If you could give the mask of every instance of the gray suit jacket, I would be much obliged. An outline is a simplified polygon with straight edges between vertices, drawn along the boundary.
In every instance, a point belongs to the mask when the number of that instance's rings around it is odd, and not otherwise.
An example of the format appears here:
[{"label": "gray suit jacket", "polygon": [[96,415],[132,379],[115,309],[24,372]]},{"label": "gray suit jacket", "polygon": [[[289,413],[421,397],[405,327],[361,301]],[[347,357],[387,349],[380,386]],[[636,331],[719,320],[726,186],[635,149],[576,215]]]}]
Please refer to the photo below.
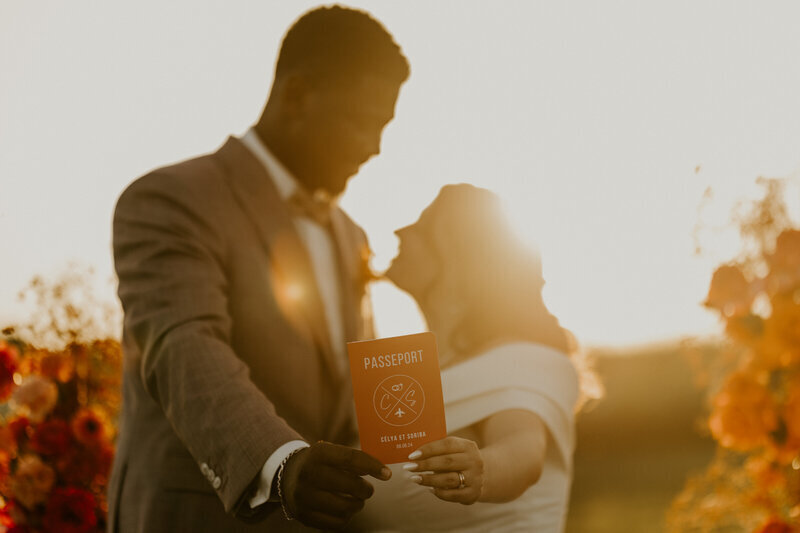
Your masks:
[{"label": "gray suit jacket", "polygon": [[[230,531],[288,531],[302,528],[298,523],[285,521],[277,504],[266,504],[254,513],[246,501],[266,460],[281,444],[294,439],[352,444],[356,438],[349,371],[338,362],[330,345],[323,309],[307,253],[298,237],[288,211],[262,165],[238,139],[230,138],[218,152],[153,171],[130,185],[119,198],[114,217],[113,244],[120,298],[125,312],[123,340],[123,404],[117,448],[109,488],[109,531],[131,532]],[[370,317],[364,317],[366,235],[342,211],[337,209],[332,220],[342,254],[342,293],[348,341],[372,337]]]}]

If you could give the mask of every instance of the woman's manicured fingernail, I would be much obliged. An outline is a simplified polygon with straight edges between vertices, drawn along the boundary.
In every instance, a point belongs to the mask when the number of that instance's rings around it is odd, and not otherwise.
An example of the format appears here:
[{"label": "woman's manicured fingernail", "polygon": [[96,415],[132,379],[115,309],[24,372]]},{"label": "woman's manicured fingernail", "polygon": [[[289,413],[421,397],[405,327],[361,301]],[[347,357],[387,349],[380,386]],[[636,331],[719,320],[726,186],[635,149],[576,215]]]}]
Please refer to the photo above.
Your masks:
[{"label": "woman's manicured fingernail", "polygon": [[412,471],[417,469],[419,464],[411,462],[403,465],[403,469],[408,471]]},{"label": "woman's manicured fingernail", "polygon": [[383,467],[381,471],[382,476],[386,479],[390,479],[392,475],[392,474],[391,470],[387,467]]},{"label": "woman's manicured fingernail", "polygon": [[422,481],[422,477],[418,475],[412,475],[414,476],[410,476],[410,480],[416,483],[420,484]]},{"label": "woman's manicured fingernail", "polygon": [[422,452],[418,450],[409,454],[408,459],[414,460],[415,459],[419,458],[422,454]]}]

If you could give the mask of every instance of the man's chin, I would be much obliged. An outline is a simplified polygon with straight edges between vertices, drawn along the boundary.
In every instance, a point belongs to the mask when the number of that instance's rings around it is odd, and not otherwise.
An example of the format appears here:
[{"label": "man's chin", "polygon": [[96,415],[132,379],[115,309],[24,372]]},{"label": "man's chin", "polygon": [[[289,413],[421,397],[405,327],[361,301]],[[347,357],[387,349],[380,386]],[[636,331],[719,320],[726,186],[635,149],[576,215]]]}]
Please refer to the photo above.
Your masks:
[{"label": "man's chin", "polygon": [[320,187],[330,198],[334,199],[340,197],[344,192],[350,179],[354,176],[353,175],[349,175],[343,178],[332,178]]}]

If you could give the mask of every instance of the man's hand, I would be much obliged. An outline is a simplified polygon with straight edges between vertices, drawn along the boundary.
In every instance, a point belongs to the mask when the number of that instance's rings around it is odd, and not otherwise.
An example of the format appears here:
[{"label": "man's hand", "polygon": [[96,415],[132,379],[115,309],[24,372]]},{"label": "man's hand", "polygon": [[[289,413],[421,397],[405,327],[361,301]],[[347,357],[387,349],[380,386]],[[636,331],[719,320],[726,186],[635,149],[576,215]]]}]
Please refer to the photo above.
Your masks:
[{"label": "man's hand", "polygon": [[362,451],[321,441],[296,453],[289,459],[284,468],[281,488],[287,509],[291,515],[304,524],[322,529],[339,529],[344,527],[355,513],[363,508],[365,500],[371,496],[374,490],[371,484],[360,476],[369,475],[380,480],[388,480],[391,476],[391,471],[378,460]]}]

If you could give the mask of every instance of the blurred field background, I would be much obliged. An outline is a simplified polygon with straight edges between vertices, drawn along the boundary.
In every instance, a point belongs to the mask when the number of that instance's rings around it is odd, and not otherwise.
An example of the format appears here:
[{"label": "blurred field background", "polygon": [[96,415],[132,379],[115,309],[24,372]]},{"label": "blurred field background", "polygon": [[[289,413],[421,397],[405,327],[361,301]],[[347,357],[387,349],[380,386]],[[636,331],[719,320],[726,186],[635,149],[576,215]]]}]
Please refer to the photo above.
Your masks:
[{"label": "blurred field background", "polygon": [[606,389],[606,396],[587,411],[578,415],[574,479],[566,533],[657,533],[663,530],[664,516],[672,500],[682,489],[689,474],[702,472],[714,455],[715,445],[704,423],[707,418],[706,393],[696,382],[698,374],[688,355],[690,349],[696,362],[710,361],[717,351],[713,342],[687,347],[686,342],[676,341],[615,352],[611,349],[594,351],[596,369]]}]

